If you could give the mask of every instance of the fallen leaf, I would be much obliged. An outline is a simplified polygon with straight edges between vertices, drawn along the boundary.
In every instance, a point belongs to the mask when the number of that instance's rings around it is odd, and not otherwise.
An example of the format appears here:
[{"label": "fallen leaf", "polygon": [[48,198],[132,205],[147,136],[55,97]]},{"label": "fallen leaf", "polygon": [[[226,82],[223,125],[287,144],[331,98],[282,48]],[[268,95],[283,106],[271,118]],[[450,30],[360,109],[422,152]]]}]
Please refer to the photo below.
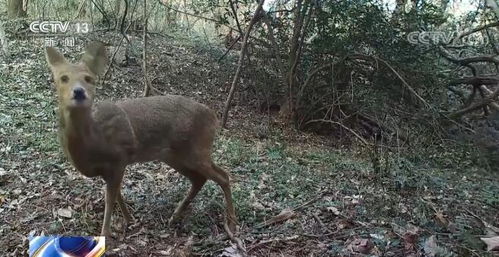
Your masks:
[{"label": "fallen leaf", "polygon": [[435,236],[431,236],[424,242],[424,246],[425,256],[434,257],[436,256],[438,246],[437,248],[437,246]]},{"label": "fallen leaf", "polygon": [[344,219],[340,220],[337,224],[337,228],[341,230],[344,229],[350,228],[354,226],[354,223],[351,221],[347,219]]},{"label": "fallen leaf", "polygon": [[297,215],[293,210],[289,209],[283,209],[279,214],[264,222],[263,222],[261,226],[268,226],[273,224],[282,222],[292,218],[296,216]]},{"label": "fallen leaf", "polygon": [[244,256],[240,254],[238,248],[234,246],[232,246],[224,249],[221,255],[218,256],[223,257],[242,257]]},{"label": "fallen leaf", "polygon": [[401,227],[395,224],[392,224],[393,229],[394,227],[394,232],[400,236],[401,236],[404,241],[404,248],[407,250],[414,250],[419,237],[420,229],[417,227],[411,224],[407,224],[405,227]]},{"label": "fallen leaf", "polygon": [[170,247],[166,250],[161,250],[156,253],[163,256],[171,256],[173,248],[171,247]]},{"label": "fallen leaf", "polygon": [[487,251],[499,251],[499,236],[494,236],[496,237],[486,238],[480,238],[482,241],[486,243],[487,247]]},{"label": "fallen leaf", "polygon": [[340,215],[340,211],[335,207],[331,206],[332,207],[327,207],[327,210],[331,212],[335,215],[338,216]]},{"label": "fallen leaf", "polygon": [[444,212],[440,210],[435,213],[435,217],[439,223],[441,223],[443,226],[447,226],[448,222],[445,216],[447,216],[443,213]]},{"label": "fallen leaf", "polygon": [[347,249],[353,252],[356,252],[364,254],[368,254],[373,247],[373,245],[371,241],[367,239],[354,239],[347,247]]},{"label": "fallen leaf", "polygon": [[57,214],[62,217],[67,218],[71,218],[72,216],[72,210],[70,209],[64,208],[60,208],[59,210],[58,208]]}]

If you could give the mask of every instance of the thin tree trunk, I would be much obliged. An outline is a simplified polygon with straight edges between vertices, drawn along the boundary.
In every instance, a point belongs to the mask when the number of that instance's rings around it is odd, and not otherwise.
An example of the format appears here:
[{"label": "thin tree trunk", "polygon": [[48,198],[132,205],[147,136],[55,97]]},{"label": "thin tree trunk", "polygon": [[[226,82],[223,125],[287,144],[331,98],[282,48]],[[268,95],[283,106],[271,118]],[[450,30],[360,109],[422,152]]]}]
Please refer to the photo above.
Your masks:
[{"label": "thin tree trunk", "polygon": [[293,34],[291,41],[289,57],[289,67],[287,79],[288,79],[288,111],[291,116],[294,116],[294,106],[293,102],[295,78],[295,73],[299,56],[300,40],[300,36],[302,33],[302,29],[305,17],[307,13],[308,7],[310,4],[310,0],[306,0],[303,4],[303,0],[297,0],[296,6],[294,23]]},{"label": "thin tree trunk", "polygon": [[143,45],[144,43],[143,52],[143,62],[144,82],[144,97],[146,97],[150,95],[150,87],[147,74],[147,23],[148,25],[147,18],[147,8],[146,0],[143,0],[143,14],[144,18],[143,35]]},{"label": "thin tree trunk", "polygon": [[264,16],[264,21],[267,27],[269,40],[271,43],[276,59],[278,69],[281,76],[282,81],[283,81],[285,85],[287,81],[286,78],[286,73],[279,48],[275,39],[273,28],[268,15],[267,14],[265,18]]},{"label": "thin tree trunk", "polygon": [[234,4],[232,0],[229,0],[229,3],[234,16],[235,21],[240,35],[244,34],[243,33],[242,29],[240,25],[240,23],[237,16],[237,12],[234,6]]},{"label": "thin tree trunk", "polygon": [[251,30],[254,25],[261,17],[260,12],[262,11],[262,7],[265,1],[266,0],[260,0],[258,5],[244,35],[242,47],[239,58],[238,67],[235,74],[225,105],[222,118],[222,127],[226,127],[226,123],[228,118],[228,114],[230,107],[231,102],[234,94],[235,88],[241,72],[247,48],[247,43]]},{"label": "thin tree trunk", "polygon": [[27,10],[23,9],[23,0],[8,0],[7,5],[8,3],[7,9],[9,18],[15,18],[26,17],[26,11]]}]

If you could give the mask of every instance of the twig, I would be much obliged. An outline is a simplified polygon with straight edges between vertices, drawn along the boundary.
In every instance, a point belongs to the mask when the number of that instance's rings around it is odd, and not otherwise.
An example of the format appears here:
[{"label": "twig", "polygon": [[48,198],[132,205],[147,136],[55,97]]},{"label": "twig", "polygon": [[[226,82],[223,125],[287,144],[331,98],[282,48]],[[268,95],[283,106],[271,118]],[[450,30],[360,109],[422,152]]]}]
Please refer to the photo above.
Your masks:
[{"label": "twig", "polygon": [[373,59],[380,62],[390,69],[399,79],[406,88],[417,98],[427,107],[431,107],[432,106],[425,101],[407,82],[405,80],[389,63],[382,59],[378,57],[372,56],[363,55],[357,54],[359,55],[354,55],[349,58],[358,59],[362,59],[366,60],[369,59]]},{"label": "twig", "polygon": [[242,36],[242,35],[241,33],[235,41],[234,39],[234,41],[226,51],[217,61],[218,62],[220,62],[229,52],[238,42]]},{"label": "twig", "polygon": [[252,251],[253,250],[256,248],[260,247],[266,244],[278,242],[282,242],[294,240],[299,238],[299,236],[298,235],[294,235],[286,238],[275,238],[262,241],[254,245],[249,248],[248,247],[248,252]]},{"label": "twig", "polygon": [[[348,233],[344,233],[343,235],[344,230],[338,230],[328,233],[319,235],[311,234],[299,234],[302,236],[314,238],[318,238],[334,236],[335,241],[336,240],[343,239],[350,236]],[[348,230],[349,231],[354,231],[365,226],[361,226],[359,227],[355,227]]]},{"label": "twig", "polygon": [[74,16],[73,20],[79,19],[78,18],[80,15],[83,9],[85,4],[88,1],[86,0],[82,0],[82,1],[79,8],[78,9],[77,13],[75,17]]},{"label": "twig", "polygon": [[321,227],[325,229],[328,233],[333,233],[322,221],[319,216],[315,213],[311,214],[313,215],[314,219],[318,222]]},{"label": "twig", "polygon": [[107,14],[104,9],[103,6],[101,6],[97,5],[95,1],[94,0],[90,0],[93,4],[103,16],[103,17],[109,25],[110,24],[111,24],[110,20],[107,15]]},{"label": "twig", "polygon": [[468,209],[465,209],[470,215],[481,221],[484,226],[493,231],[496,233],[499,233],[499,228],[493,226],[489,223],[485,221]]},{"label": "twig", "polygon": [[330,123],[341,126],[341,127],[345,129],[351,133],[356,137],[365,145],[371,145],[366,140],[357,133],[350,128],[339,122],[334,121],[330,120],[320,119],[314,119],[316,120],[311,120],[305,123],[305,125],[310,123],[317,122],[321,122]]},{"label": "twig", "polygon": [[293,208],[292,211],[296,211],[300,210],[305,207],[312,204],[321,199],[326,195],[326,192],[321,192],[318,196],[300,205]]},{"label": "twig", "polygon": [[231,241],[234,242],[239,250],[242,251],[243,256],[246,256],[246,253],[247,251],[243,243],[239,238],[235,236],[229,228],[227,223],[224,223],[224,229],[226,232]]},{"label": "twig", "polygon": [[[110,63],[106,71],[102,77],[102,81],[101,84],[104,84],[106,77],[112,67],[114,58],[122,44],[124,39],[126,38],[128,42],[128,39],[126,35],[126,33],[129,29],[130,28],[132,23],[130,23],[126,28],[122,34],[122,37],[110,60]],[[138,1],[137,0],[132,11],[131,18],[132,19],[136,9]]]},{"label": "twig", "polygon": [[233,29],[233,30],[237,30],[237,28],[231,26],[226,24],[221,23],[220,21],[212,18],[206,17],[199,15],[191,13],[174,8],[166,4],[161,0],[158,2],[166,8],[171,10],[182,14],[191,16],[195,17],[209,21],[214,22],[222,26]]}]

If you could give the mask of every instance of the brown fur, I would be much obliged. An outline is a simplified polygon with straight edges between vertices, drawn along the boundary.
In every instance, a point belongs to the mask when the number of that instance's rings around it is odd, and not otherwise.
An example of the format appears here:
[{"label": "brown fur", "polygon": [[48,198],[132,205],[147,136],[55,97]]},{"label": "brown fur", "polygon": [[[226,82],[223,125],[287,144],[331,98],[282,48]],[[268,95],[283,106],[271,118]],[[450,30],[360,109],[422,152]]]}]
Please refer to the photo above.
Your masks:
[{"label": "brown fur", "polygon": [[[101,232],[104,235],[110,235],[110,221],[115,201],[119,204],[127,223],[131,218],[120,191],[124,171],[126,166],[133,163],[157,160],[163,161],[188,178],[192,184],[190,191],[171,216],[170,223],[180,216],[208,179],[215,181],[223,189],[226,205],[226,229],[229,234],[236,231],[236,218],[232,202],[229,175],[213,163],[211,158],[212,146],[218,124],[215,113],[204,105],[182,96],[171,95],[132,99],[115,102],[105,101],[93,105],[96,76],[105,68],[106,58],[104,46],[99,43],[88,46],[81,63],[71,64],[53,48],[46,48],[47,60],[54,76],[59,101],[60,137],[65,153],[77,170],[87,177],[101,176],[106,181],[106,199],[104,219]],[[84,101],[76,101],[74,90],[77,86],[84,89],[86,97]]]}]

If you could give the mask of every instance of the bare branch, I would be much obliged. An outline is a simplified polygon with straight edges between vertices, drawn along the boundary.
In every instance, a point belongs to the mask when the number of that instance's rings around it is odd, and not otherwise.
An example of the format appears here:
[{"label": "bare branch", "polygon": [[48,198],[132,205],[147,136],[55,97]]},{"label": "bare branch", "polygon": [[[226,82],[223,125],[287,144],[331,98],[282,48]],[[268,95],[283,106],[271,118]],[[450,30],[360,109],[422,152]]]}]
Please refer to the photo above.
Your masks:
[{"label": "bare branch", "polygon": [[442,46],[439,46],[439,49],[442,56],[446,59],[453,63],[460,65],[462,65],[468,68],[472,71],[473,76],[475,76],[477,75],[477,71],[475,67],[468,63],[469,64],[462,64],[460,60],[459,59],[455,57]]},{"label": "bare branch", "polygon": [[232,0],[229,0],[229,3],[234,16],[234,18],[236,22],[237,27],[241,38],[242,34],[243,36],[243,31],[241,27],[237,16],[237,12],[234,6],[234,4]]},{"label": "bare branch", "polygon": [[452,81],[448,84],[451,85],[465,84],[472,85],[496,85],[499,81],[499,77],[497,76],[482,76],[478,77],[470,77],[460,78]]},{"label": "bare branch", "polygon": [[457,118],[465,114],[479,109],[492,103],[498,99],[496,99],[499,95],[499,85],[496,90],[491,94],[479,102],[474,104],[470,106],[455,112],[450,115],[450,117]]}]

